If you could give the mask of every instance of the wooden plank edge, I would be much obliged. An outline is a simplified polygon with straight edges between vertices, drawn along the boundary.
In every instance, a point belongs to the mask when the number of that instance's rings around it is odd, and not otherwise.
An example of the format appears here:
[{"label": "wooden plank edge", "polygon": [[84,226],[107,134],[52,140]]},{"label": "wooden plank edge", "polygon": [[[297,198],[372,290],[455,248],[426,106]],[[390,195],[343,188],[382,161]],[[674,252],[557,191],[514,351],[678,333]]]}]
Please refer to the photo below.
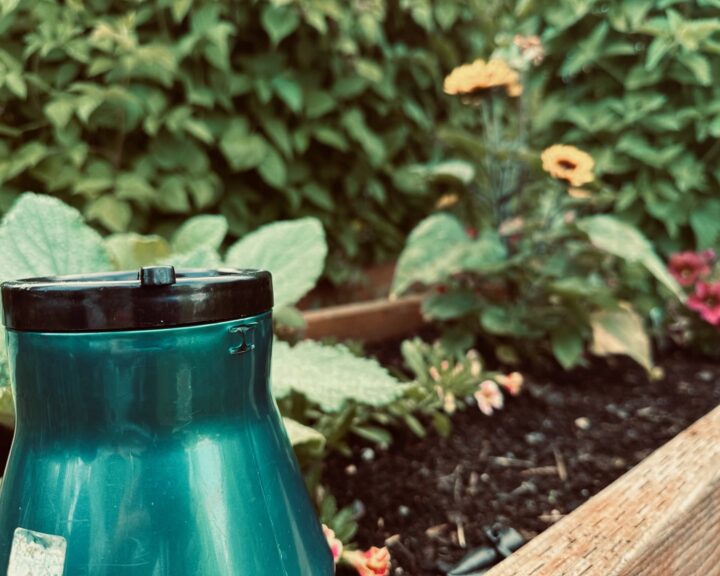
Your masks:
[{"label": "wooden plank edge", "polygon": [[718,407],[655,452],[638,465],[573,512],[530,542],[490,571],[487,576],[720,576],[720,407]]},{"label": "wooden plank edge", "polygon": [[359,340],[366,342],[373,342],[405,336],[416,331],[425,324],[421,311],[422,295],[414,295],[393,300],[382,299],[325,308],[303,312],[306,325],[304,336],[311,339],[330,338]]}]

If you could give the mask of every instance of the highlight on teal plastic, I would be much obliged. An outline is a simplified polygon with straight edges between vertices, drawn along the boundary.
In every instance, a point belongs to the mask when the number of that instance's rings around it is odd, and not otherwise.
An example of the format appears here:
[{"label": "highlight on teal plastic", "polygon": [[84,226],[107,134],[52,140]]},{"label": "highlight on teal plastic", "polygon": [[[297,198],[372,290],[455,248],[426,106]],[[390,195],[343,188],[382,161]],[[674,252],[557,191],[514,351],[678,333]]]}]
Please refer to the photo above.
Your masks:
[{"label": "highlight on teal plastic", "polygon": [[37,332],[8,329],[7,339],[17,417],[15,437],[0,494],[0,567],[7,566],[9,576],[31,574],[59,576],[331,576],[334,572],[333,562],[269,388],[272,336],[271,312],[237,320],[167,328],[97,332]]}]

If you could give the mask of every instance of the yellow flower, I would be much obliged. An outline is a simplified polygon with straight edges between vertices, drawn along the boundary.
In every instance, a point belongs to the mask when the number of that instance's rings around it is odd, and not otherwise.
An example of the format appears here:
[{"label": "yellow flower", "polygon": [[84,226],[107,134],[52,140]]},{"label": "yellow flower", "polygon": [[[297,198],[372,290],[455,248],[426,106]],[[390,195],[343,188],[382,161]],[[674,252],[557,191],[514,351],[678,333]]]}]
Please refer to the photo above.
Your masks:
[{"label": "yellow flower", "polygon": [[572,146],[556,144],[544,150],[541,156],[543,168],[548,173],[554,178],[568,182],[572,187],[579,187],[593,181],[594,160],[589,154]]},{"label": "yellow flower", "polygon": [[471,63],[462,65],[456,68],[444,79],[444,92],[451,95],[468,95],[477,94],[497,88],[504,88],[508,96],[513,97],[519,96],[523,90],[517,71],[513,70],[504,60],[492,59],[487,62],[482,59],[478,59]]}]

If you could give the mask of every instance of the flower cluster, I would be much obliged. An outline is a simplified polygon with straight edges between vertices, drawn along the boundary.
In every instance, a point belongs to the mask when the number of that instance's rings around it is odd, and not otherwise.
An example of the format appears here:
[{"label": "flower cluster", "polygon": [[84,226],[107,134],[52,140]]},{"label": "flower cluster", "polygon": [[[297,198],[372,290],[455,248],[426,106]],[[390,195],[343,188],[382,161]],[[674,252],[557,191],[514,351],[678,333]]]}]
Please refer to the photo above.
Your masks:
[{"label": "flower cluster", "polygon": [[477,391],[473,395],[481,412],[489,417],[496,410],[502,409],[504,403],[504,399],[500,387],[504,388],[507,392],[514,396],[519,395],[523,385],[524,380],[522,375],[518,372],[513,372],[508,375],[499,375],[493,380],[487,379],[480,383]]},{"label": "flower cluster", "polygon": [[382,548],[372,547],[366,551],[352,551],[344,550],[343,544],[336,536],[333,530],[323,524],[323,531],[329,547],[332,553],[335,565],[341,562],[354,568],[360,576],[388,576],[390,570],[391,558],[390,554],[387,548]]},{"label": "flower cluster", "polygon": [[692,288],[692,292],[687,299],[687,307],[699,314],[704,321],[713,326],[720,326],[720,281],[709,281],[716,256],[714,250],[707,250],[700,252],[685,251],[673,254],[670,258],[668,264],[669,271],[679,284],[687,288]]},{"label": "flower cluster", "polygon": [[498,89],[504,89],[509,97],[519,97],[522,93],[523,89],[518,72],[512,68],[502,59],[495,58],[488,61],[478,59],[471,63],[462,65],[456,68],[444,79],[444,90],[447,94],[460,96],[481,95],[487,92]]}]

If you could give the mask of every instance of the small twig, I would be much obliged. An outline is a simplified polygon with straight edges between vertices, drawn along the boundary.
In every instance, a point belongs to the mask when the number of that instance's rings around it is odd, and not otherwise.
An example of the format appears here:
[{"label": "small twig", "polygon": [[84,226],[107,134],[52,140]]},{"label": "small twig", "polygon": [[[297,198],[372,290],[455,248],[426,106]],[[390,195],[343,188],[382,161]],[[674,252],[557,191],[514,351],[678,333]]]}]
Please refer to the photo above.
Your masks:
[{"label": "small twig", "polygon": [[539,467],[529,468],[520,472],[521,476],[525,477],[539,475],[537,476],[548,475],[558,475],[558,470],[556,466],[543,466]]},{"label": "small twig", "polygon": [[461,519],[458,519],[457,523],[456,521],[457,531],[458,545],[464,549],[467,545],[465,537],[464,527]]},{"label": "small twig", "polygon": [[553,451],[556,463],[557,473],[561,481],[566,482],[568,477],[567,469],[563,458],[561,453],[555,448],[553,448]]}]

